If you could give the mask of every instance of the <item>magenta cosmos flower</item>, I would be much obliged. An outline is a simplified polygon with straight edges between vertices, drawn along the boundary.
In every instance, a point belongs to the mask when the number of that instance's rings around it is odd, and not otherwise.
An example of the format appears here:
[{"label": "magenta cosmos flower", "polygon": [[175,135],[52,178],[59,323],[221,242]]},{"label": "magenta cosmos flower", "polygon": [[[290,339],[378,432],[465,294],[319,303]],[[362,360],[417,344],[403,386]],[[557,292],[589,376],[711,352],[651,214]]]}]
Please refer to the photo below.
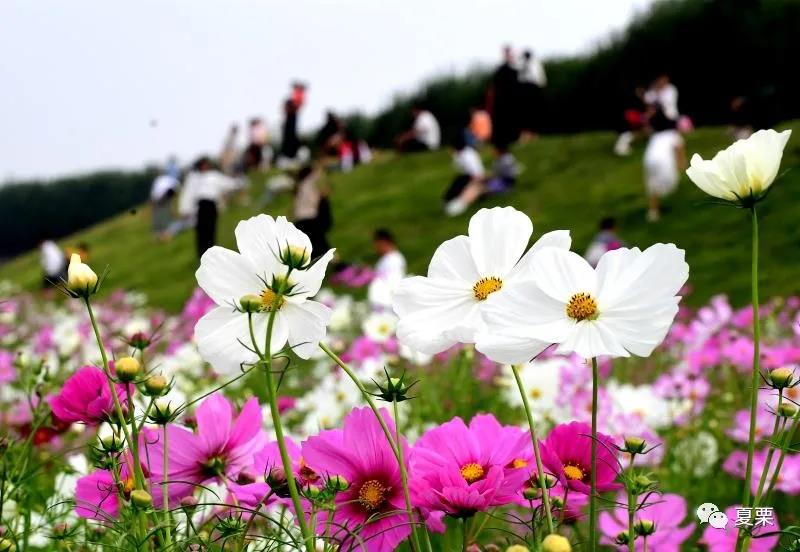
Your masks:
[{"label": "magenta cosmos flower", "polygon": [[[171,499],[192,493],[176,492],[192,485],[214,481],[227,487],[244,470],[253,471],[255,454],[265,446],[267,439],[261,428],[262,416],[257,399],[253,398],[247,401],[237,417],[235,407],[222,394],[216,393],[203,401],[195,412],[196,428],[195,433],[177,425],[167,425],[168,438],[169,472],[167,478]],[[151,486],[155,504],[160,504],[161,489],[164,478],[162,461],[163,453],[162,432],[152,430],[143,435],[140,455],[143,462],[150,458]]]},{"label": "magenta cosmos flower", "polygon": [[[110,470],[97,470],[77,480],[75,494],[76,514],[84,518],[105,521],[112,521],[118,517],[120,506],[120,496]],[[120,472],[120,481],[123,487],[122,493],[127,497],[134,488],[134,480],[126,462],[122,461]]]},{"label": "magenta cosmos flower", "polygon": [[[107,420],[114,410],[114,404],[107,378],[101,369],[91,366],[85,366],[76,371],[73,375],[66,380],[59,394],[49,400],[53,412],[62,422],[82,422],[88,425],[98,425]],[[127,391],[125,385],[115,384],[117,396],[123,406],[127,400]]]},{"label": "magenta cosmos flower", "polygon": [[[726,509],[725,513],[729,521],[725,528],[719,529],[707,525],[699,542],[705,545],[709,552],[733,552],[736,548],[738,529],[733,526],[736,518],[736,505]],[[773,518],[774,524],[754,529],[753,534],[755,538],[750,539],[749,552],[772,552],[778,543],[779,535],[775,534],[758,538],[760,534],[780,532],[777,518]]]},{"label": "magenta cosmos flower", "polygon": [[[579,493],[590,494],[591,468],[591,428],[588,424],[579,422],[556,425],[542,444],[542,460],[546,471],[554,475],[562,484]],[[614,482],[620,470],[614,451],[614,443],[612,437],[597,433],[597,468],[596,481],[598,493],[619,489],[621,485]]]},{"label": "magenta cosmos flower", "polygon": [[[302,443],[302,457],[321,477],[326,478],[336,475],[344,477],[350,485],[347,491],[337,494],[332,526],[341,529],[333,530],[332,537],[341,543],[341,550],[361,550],[362,542],[367,552],[387,552],[395,549],[411,532],[405,506],[400,472],[397,460],[372,411],[367,408],[356,408],[351,411],[344,420],[342,429],[326,430]],[[394,424],[386,412],[381,411],[387,425],[394,434]],[[403,439],[404,459],[408,458],[407,445]],[[324,521],[318,524],[319,531],[325,531]]]},{"label": "magenta cosmos flower", "polygon": [[[680,527],[687,514],[687,504],[684,498],[676,494],[665,494],[660,496],[655,494],[640,495],[638,502],[640,508],[635,515],[635,521],[648,520],[655,523],[655,532],[647,538],[648,549],[660,552],[680,552],[682,543],[690,537],[694,530],[694,523]],[[613,545],[617,535],[628,530],[628,512],[626,507],[619,506],[610,512],[601,512],[599,519],[599,525],[602,533],[601,544]],[[637,552],[644,549],[644,540],[638,537],[635,542]],[[619,504],[627,504],[627,498],[625,494],[620,494],[617,500]]]},{"label": "magenta cosmos flower", "polygon": [[532,449],[529,435],[515,426],[502,426],[491,414],[475,416],[468,426],[458,417],[427,432],[418,440],[412,451],[411,462],[413,475],[412,490],[416,504],[431,512],[428,522],[434,530],[444,530],[440,520],[443,514],[459,517],[466,517],[490,508],[520,502],[519,493],[530,476],[529,468],[532,463]]}]

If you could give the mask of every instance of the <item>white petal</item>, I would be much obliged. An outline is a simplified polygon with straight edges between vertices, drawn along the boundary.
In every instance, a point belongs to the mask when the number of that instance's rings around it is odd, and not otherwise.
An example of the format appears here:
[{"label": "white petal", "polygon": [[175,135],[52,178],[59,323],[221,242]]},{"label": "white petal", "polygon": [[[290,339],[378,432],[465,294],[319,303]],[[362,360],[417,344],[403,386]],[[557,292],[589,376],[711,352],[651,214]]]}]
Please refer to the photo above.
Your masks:
[{"label": "white petal", "polygon": [[531,261],[531,269],[537,285],[542,291],[551,297],[566,304],[573,294],[582,292],[595,295],[597,286],[595,272],[589,263],[579,255],[573,252],[552,247],[545,247],[535,253]]},{"label": "white petal", "polygon": [[509,273],[524,253],[533,230],[533,226],[529,217],[523,213],[511,207],[496,207],[489,209],[481,209],[471,218],[468,231],[470,247],[475,264],[479,274],[483,276],[493,276],[502,277]]},{"label": "white petal", "polygon": [[482,277],[474,263],[470,246],[470,238],[466,236],[458,236],[442,243],[435,251],[428,268],[428,277],[433,278],[451,279],[455,281],[468,282],[472,285]]},{"label": "white petal", "polygon": [[770,129],[757,131],[746,140],[747,146],[747,171],[750,178],[760,184],[758,191],[762,191],[771,185],[778,173],[784,148],[791,134],[791,130],[787,130],[780,133]]},{"label": "white petal", "polygon": [[611,330],[598,321],[584,321],[576,324],[568,337],[558,347],[558,353],[575,353],[586,359],[602,356],[623,357],[628,357],[629,354],[620,343]]},{"label": "white petal", "polygon": [[286,304],[281,313],[285,318],[289,331],[289,345],[297,356],[305,359],[309,358],[316,350],[320,341],[325,337],[327,324],[331,314],[331,309],[320,303],[308,300],[301,305]]},{"label": "white petal", "polygon": [[320,289],[325,277],[326,270],[335,253],[335,249],[331,249],[318,259],[307,270],[295,270],[291,272],[290,279],[296,286],[292,295],[287,298],[288,302],[299,303],[316,295]]},{"label": "white petal", "polygon": [[486,323],[486,333],[529,338],[550,344],[559,342],[567,337],[575,322],[566,316],[566,302],[559,301],[546,294],[532,281],[515,282],[515,283],[499,292],[489,296],[482,309],[482,315]]},{"label": "white petal", "polygon": [[279,252],[274,219],[267,215],[262,214],[239,222],[235,230],[237,246],[242,255],[247,258],[256,269],[258,275],[268,280],[277,271],[279,264],[278,256]]},{"label": "white petal", "polygon": [[622,310],[612,310],[601,315],[603,325],[611,331],[625,349],[636,356],[648,357],[657,346],[662,342],[670,328],[678,311],[678,297],[663,299],[660,303],[651,303],[637,310],[632,309]]},{"label": "white petal", "polygon": [[289,222],[285,216],[280,216],[275,219],[275,233],[277,242],[281,250],[288,245],[300,248],[307,251],[312,260],[314,257],[310,240],[307,235],[295,227],[293,223]]},{"label": "white petal", "polygon": [[399,341],[414,351],[430,354],[434,354],[445,350],[458,342],[472,343],[476,332],[483,328],[483,322],[480,316],[480,304],[473,296],[471,288],[463,284],[459,286],[445,280],[420,277],[414,277],[403,280],[395,291],[393,299],[394,312],[400,317],[397,330]]},{"label": "white petal", "polygon": [[249,260],[238,253],[215,245],[202,255],[200,267],[196,270],[196,278],[199,285],[218,305],[228,305],[237,304],[241,297],[248,294],[259,294],[264,286],[257,276],[256,270]]},{"label": "white petal", "polygon": [[[249,349],[253,348],[251,340],[247,315],[233,310],[229,307],[220,306],[210,311],[199,320],[195,327],[195,337],[201,357],[212,365],[216,372],[227,375],[234,374],[240,371],[242,363],[252,364],[259,357]],[[263,335],[266,331],[266,317],[258,316],[253,319],[254,331],[255,335]]]},{"label": "white petal", "polygon": [[518,277],[526,279],[532,277],[532,260],[535,253],[546,247],[553,247],[566,250],[569,250],[571,246],[571,238],[569,230],[557,230],[543,234],[531,247],[523,256],[514,268],[510,272],[506,278],[508,280]]},{"label": "white petal", "polygon": [[521,364],[531,360],[552,344],[551,342],[543,342],[530,337],[523,337],[512,335],[506,335],[497,333],[491,334],[485,332],[477,335],[476,340],[476,349],[495,362],[506,364]]}]

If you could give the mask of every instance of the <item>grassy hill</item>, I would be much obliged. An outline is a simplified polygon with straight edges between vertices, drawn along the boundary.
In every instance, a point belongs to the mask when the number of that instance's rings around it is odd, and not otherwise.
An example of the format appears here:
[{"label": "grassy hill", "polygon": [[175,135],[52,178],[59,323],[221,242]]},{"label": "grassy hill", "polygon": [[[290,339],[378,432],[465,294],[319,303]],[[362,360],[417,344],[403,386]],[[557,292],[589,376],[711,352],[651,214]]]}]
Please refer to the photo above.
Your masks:
[{"label": "grassy hill", "polygon": [[[528,213],[534,221],[535,235],[561,227],[572,230],[574,250],[582,252],[595,232],[598,219],[609,214],[618,218],[621,236],[631,244],[645,247],[656,242],[673,242],[686,250],[695,292],[688,300],[696,305],[715,293],[728,292],[738,305],[747,302],[749,295],[750,220],[746,212],[714,205],[684,177],[677,192],[666,201],[663,219],[655,224],[645,222],[646,201],[643,190],[641,160],[643,144],[630,158],[618,158],[611,153],[614,136],[610,133],[592,133],[567,136],[546,136],[515,150],[526,169],[516,190],[505,196],[492,198],[480,205],[512,205]],[[443,217],[440,198],[453,173],[447,151],[401,157],[387,155],[348,174],[332,175],[334,227],[330,237],[345,261],[374,262],[370,235],[375,227],[388,227],[395,233],[413,272],[423,273],[437,244],[465,231],[470,212],[454,219]],[[149,229],[149,208],[143,207],[114,218],[61,241],[64,246],[84,241],[91,245],[91,263],[98,271],[108,264],[111,270],[107,288],[123,287],[147,293],[151,303],[173,311],[179,309],[195,285],[193,273],[196,267],[192,233],[184,233],[170,243],[156,243]],[[800,293],[800,146],[800,120],[782,126],[795,129],[784,158],[784,173],[769,199],[760,205],[763,297]],[[29,289],[37,289],[41,280],[37,252],[31,252],[0,266],[0,280],[11,280]],[[686,137],[688,153],[709,156],[730,142],[723,128],[703,128]],[[258,212],[242,200],[231,205],[222,215],[218,234],[221,246],[234,247],[233,230],[238,221]],[[273,215],[288,214],[291,199],[284,195],[269,205],[266,212]],[[254,182],[250,197],[257,199],[263,191],[263,179]]]}]

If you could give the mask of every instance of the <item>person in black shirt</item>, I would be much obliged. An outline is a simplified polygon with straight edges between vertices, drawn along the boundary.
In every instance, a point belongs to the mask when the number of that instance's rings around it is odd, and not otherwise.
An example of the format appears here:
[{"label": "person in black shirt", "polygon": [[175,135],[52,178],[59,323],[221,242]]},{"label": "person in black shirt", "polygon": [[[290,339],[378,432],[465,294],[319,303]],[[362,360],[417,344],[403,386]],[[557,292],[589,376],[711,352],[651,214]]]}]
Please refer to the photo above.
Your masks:
[{"label": "person in black shirt", "polygon": [[505,149],[516,141],[520,135],[519,112],[519,97],[520,93],[519,86],[518,71],[514,64],[512,49],[507,45],[503,50],[504,61],[494,73],[487,96],[487,107],[492,117],[492,144],[499,148]]}]

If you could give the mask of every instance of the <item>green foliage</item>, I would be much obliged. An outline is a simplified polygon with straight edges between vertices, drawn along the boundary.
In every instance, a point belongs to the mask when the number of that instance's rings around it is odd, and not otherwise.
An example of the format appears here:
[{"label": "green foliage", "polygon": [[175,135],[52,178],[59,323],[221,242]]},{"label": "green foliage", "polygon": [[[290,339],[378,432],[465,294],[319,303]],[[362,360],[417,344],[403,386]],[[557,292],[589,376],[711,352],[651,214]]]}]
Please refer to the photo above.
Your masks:
[{"label": "green foliage", "polygon": [[80,176],[66,177],[50,181],[32,181],[16,183],[0,187],[0,218],[3,222],[3,231],[0,235],[0,257],[13,255],[34,248],[41,240],[63,237],[138,205],[147,199],[154,173],[146,171],[132,173],[114,172],[99,172]]}]

